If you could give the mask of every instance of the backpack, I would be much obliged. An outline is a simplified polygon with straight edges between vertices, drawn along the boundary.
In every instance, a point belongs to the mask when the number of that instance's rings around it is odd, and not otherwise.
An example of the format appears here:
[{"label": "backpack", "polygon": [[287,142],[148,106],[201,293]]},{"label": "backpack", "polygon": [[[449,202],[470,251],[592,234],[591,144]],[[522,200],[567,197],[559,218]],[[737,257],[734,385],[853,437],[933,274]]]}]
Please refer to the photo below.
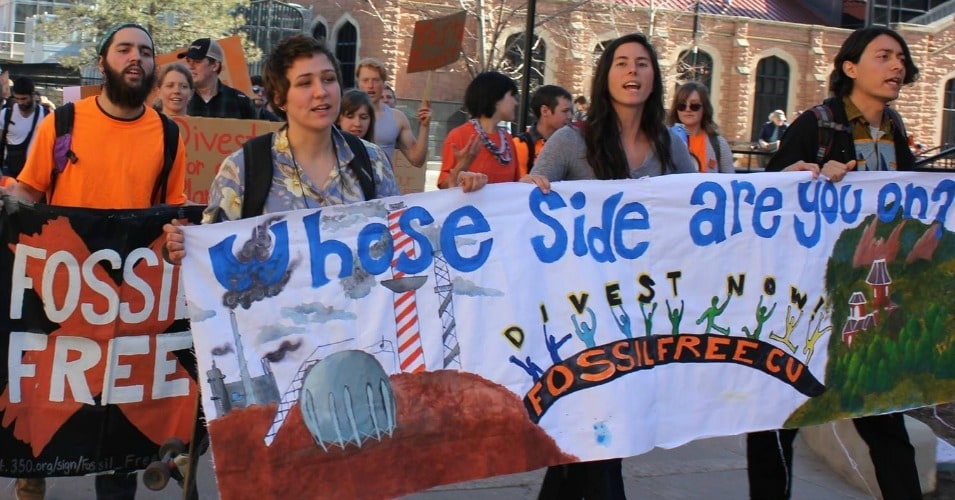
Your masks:
[{"label": "backpack", "polygon": [[[75,113],[74,103],[67,103],[54,110],[55,139],[53,150],[53,169],[49,191],[51,196],[59,174],[63,172],[69,162],[76,163],[80,160],[71,148]],[[152,190],[151,199],[159,205],[166,200],[168,178],[178,152],[179,134],[179,126],[162,113],[158,113],[163,125],[163,133],[164,157],[162,169]]]},{"label": "backpack", "polygon": [[14,108],[12,105],[4,108],[5,112],[2,129],[0,132],[0,164],[9,170],[10,176],[15,177],[18,175],[25,163],[27,152],[38,122],[40,118],[45,117],[47,113],[44,107],[37,105],[37,112],[33,114],[33,121],[30,131],[23,142],[17,145],[8,144],[7,140],[9,127],[12,122]]},{"label": "backpack", "polygon": [[[835,132],[850,132],[850,125],[835,122],[831,108],[827,105],[823,103],[812,107],[811,110],[817,121],[819,135],[818,138],[818,147],[816,155],[816,164],[822,166],[825,159],[829,157],[833,143]],[[907,137],[901,117],[895,109],[885,106],[884,111],[889,117],[895,131],[901,132],[902,137]]]},{"label": "backpack", "polygon": [[528,151],[527,170],[528,174],[533,168],[534,162],[536,155],[536,149],[535,145],[536,141],[535,137],[529,131],[525,131],[517,135],[517,137],[526,144]]},{"label": "backpack", "polygon": [[[252,138],[243,144],[244,163],[245,167],[244,182],[245,191],[242,204],[241,215],[243,219],[261,215],[272,183],[272,142],[274,133],[269,133]],[[353,160],[348,163],[348,167],[353,170],[359,182],[365,200],[371,200],[376,198],[376,191],[372,164],[366,148],[360,139],[346,132],[341,132],[354,155]]]}]

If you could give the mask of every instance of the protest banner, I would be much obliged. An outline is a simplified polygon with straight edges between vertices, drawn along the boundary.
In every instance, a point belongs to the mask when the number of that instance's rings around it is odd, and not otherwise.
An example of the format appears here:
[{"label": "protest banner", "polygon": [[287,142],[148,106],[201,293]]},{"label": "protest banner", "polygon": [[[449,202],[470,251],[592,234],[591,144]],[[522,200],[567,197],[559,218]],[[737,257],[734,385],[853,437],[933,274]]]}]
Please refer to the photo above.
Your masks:
[{"label": "protest banner", "polygon": [[811,179],[809,172],[747,175],[668,175],[645,180],[556,182],[548,195],[523,182],[493,185],[468,195],[455,190],[415,194],[352,205],[267,215],[247,220],[185,228],[187,257],[182,265],[218,482],[222,498],[388,498],[442,484],[568,462],[630,456],[660,447],[674,447],[698,438],[805,425],[955,400],[955,300],[950,293],[955,246],[950,217],[955,175],[871,172],[849,175],[839,183]]},{"label": "protest banner", "polygon": [[260,120],[248,120],[178,116],[172,118],[179,126],[185,149],[187,166],[185,184],[186,197],[195,203],[204,204],[208,203],[208,190],[221,163],[228,155],[240,149],[247,140],[253,137],[278,130],[285,123]]},{"label": "protest banner", "polygon": [[162,225],[175,217],[198,222],[202,207],[119,210],[70,209],[6,201],[0,220],[3,244],[0,250],[0,339],[0,438],[0,476],[17,477],[74,476],[113,470],[144,469],[155,458],[160,444],[174,436],[188,443],[193,433],[197,392],[196,369],[178,269],[161,259]]}]

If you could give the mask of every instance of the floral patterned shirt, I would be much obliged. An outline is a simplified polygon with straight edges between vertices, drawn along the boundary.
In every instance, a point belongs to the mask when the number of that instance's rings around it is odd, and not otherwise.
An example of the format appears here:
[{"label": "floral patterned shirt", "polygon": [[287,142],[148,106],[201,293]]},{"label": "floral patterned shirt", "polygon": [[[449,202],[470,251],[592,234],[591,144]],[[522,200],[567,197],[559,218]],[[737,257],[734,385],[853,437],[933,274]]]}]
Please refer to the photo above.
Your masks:
[{"label": "floral patterned shirt", "polygon": [[[296,167],[288,142],[286,127],[273,134],[272,152],[273,166],[272,182],[262,214],[361,202],[365,200],[356,173],[347,165],[355,157],[338,128],[332,128],[332,138],[336,149],[338,162],[337,168],[332,169],[324,185],[318,186],[300,169]],[[207,207],[204,211],[202,223],[209,223],[240,219],[244,193],[245,166],[243,149],[231,153],[223,162],[210,188],[210,199]],[[377,198],[400,195],[393,170],[384,153],[378,146],[363,140],[373,167]]]}]

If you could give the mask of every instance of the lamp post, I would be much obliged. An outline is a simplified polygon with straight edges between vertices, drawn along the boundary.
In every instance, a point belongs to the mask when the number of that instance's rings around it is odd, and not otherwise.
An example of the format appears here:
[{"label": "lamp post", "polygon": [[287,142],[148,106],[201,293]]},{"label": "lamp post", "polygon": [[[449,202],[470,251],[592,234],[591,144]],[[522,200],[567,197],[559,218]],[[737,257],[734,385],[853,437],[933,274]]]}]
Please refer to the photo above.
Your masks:
[{"label": "lamp post", "polygon": [[522,133],[525,129],[527,124],[526,119],[529,107],[530,99],[530,79],[533,60],[534,31],[536,12],[536,0],[528,0],[525,33],[524,33],[522,77],[521,92],[521,97],[518,118],[518,133]]}]

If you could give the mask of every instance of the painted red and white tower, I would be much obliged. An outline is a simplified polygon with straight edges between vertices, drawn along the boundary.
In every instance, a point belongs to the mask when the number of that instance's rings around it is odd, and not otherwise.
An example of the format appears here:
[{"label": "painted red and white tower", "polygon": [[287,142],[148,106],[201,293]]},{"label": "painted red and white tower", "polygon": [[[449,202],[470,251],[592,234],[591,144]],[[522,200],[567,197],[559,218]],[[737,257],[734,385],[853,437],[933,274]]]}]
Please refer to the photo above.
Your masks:
[{"label": "painted red and white tower", "polygon": [[388,226],[393,243],[392,279],[380,283],[394,292],[394,308],[398,349],[399,367],[402,372],[420,372],[425,370],[424,354],[421,342],[416,297],[416,292],[427,280],[427,276],[409,276],[396,268],[399,257],[404,255],[411,259],[417,258],[414,240],[400,229],[399,220],[406,208],[404,203],[389,205]]},{"label": "painted red and white tower", "polygon": [[877,259],[873,261],[872,266],[866,280],[867,283],[872,286],[873,298],[873,310],[877,312],[880,309],[890,306],[889,291],[889,285],[893,282],[888,271],[885,259]]}]

